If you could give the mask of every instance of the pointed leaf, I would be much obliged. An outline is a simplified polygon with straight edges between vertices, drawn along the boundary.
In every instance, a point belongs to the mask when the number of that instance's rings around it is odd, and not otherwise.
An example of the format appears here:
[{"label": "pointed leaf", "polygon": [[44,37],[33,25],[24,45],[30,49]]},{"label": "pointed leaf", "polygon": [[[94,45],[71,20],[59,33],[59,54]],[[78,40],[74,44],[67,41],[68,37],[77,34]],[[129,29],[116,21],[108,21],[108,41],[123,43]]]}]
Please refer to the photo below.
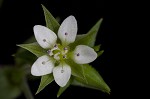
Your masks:
[{"label": "pointed leaf", "polygon": [[98,55],[98,57],[102,55],[104,52],[104,50],[102,50],[97,53]]},{"label": "pointed leaf", "polygon": [[41,81],[38,89],[36,93],[37,94],[42,90],[49,84],[54,80],[54,79],[52,74],[47,74],[49,75],[45,75],[41,77]]},{"label": "pointed leaf", "polygon": [[109,87],[105,82],[98,72],[93,68],[87,64],[85,65],[83,65],[84,75],[86,80],[80,79],[82,78],[75,77],[75,79],[72,84],[74,85],[90,88],[100,90],[107,93],[110,93],[110,88]]},{"label": "pointed leaf", "polygon": [[103,54],[104,50],[99,51],[101,50],[100,49],[101,45],[96,45],[98,46],[94,46],[93,48],[97,53],[97,57],[101,56]]},{"label": "pointed leaf", "polygon": [[57,98],[69,87],[72,82],[73,79],[71,77],[70,79],[66,85],[67,86],[61,87],[60,86],[58,93],[57,94]]},{"label": "pointed leaf", "polygon": [[71,68],[71,71],[72,75],[78,77],[82,79],[84,79],[84,76],[82,70],[82,65],[80,65],[76,63],[72,60],[69,59],[65,61],[67,65],[68,64]]},{"label": "pointed leaf", "polygon": [[84,34],[77,37],[81,37],[77,39],[76,40],[74,43],[70,44],[71,48],[73,49],[76,47],[74,46],[81,45],[87,45],[91,47],[93,47],[94,46],[97,34],[98,31],[103,19],[100,19],[90,30],[87,34]]},{"label": "pointed leaf", "polygon": [[93,48],[96,52],[100,50],[101,44],[94,46]]},{"label": "pointed leaf", "polygon": [[29,51],[38,57],[42,56],[46,54],[47,54],[45,50],[41,47],[39,46],[37,42],[34,43],[26,44],[17,45]]},{"label": "pointed leaf", "polygon": [[42,7],[44,12],[46,24],[46,26],[54,32],[57,33],[58,29],[60,26],[60,25],[57,21],[52,15],[46,8],[43,4]]}]

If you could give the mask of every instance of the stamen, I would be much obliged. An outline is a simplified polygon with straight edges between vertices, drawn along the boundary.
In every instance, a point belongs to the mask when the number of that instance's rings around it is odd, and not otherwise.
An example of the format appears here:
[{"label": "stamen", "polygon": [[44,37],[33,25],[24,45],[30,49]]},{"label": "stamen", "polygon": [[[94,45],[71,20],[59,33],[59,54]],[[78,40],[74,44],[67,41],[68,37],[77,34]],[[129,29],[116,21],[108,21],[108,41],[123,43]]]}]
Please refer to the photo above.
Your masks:
[{"label": "stamen", "polygon": [[77,52],[77,56],[80,56],[79,52],[78,54]]},{"label": "stamen", "polygon": [[68,52],[68,48],[66,47],[64,47],[64,52],[62,53],[66,54]]},{"label": "stamen", "polygon": [[51,57],[53,55],[53,51],[52,53],[53,50],[49,50],[51,49],[47,50],[47,52]]},{"label": "stamen", "polygon": [[59,60],[60,60],[59,54],[61,53],[59,52],[54,55],[54,59]]},{"label": "stamen", "polygon": [[47,53],[50,54],[51,52],[51,50],[48,50]]}]

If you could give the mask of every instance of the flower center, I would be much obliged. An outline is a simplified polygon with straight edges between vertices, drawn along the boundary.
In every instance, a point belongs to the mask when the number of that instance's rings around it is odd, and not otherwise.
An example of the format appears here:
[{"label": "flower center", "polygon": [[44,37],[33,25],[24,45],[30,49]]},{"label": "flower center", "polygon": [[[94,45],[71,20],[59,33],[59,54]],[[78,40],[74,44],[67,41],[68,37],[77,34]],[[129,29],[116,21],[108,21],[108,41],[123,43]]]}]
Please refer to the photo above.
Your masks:
[{"label": "flower center", "polygon": [[55,44],[52,49],[47,50],[47,53],[52,57],[58,61],[62,60],[67,59],[68,48],[69,49],[68,47],[69,46],[65,47],[59,44]]}]

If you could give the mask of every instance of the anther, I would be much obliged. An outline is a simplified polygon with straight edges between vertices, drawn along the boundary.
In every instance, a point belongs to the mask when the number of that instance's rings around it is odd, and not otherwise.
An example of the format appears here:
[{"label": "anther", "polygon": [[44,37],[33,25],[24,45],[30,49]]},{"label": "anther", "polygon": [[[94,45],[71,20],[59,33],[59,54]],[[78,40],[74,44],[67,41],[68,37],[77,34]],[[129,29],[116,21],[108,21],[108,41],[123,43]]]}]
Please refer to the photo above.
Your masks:
[{"label": "anther", "polygon": [[51,50],[48,50],[47,53],[50,54],[51,52]]}]

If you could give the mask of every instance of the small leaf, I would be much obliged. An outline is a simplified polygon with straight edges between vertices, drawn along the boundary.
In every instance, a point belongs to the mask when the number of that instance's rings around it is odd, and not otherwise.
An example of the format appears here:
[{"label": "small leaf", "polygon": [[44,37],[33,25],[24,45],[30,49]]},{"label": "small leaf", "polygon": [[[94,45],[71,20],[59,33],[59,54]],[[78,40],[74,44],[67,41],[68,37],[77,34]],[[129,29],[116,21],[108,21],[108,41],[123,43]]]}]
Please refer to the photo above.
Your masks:
[{"label": "small leaf", "polygon": [[93,48],[96,52],[100,50],[101,45],[100,44],[98,45],[93,47]]},{"label": "small leaf", "polygon": [[60,88],[57,94],[57,98],[69,87],[72,82],[73,78],[72,80],[72,77],[71,77],[67,84],[65,85],[67,86],[61,87]]},{"label": "small leaf", "polygon": [[100,90],[107,93],[110,93],[110,88],[109,87],[105,82],[98,72],[93,68],[87,64],[83,66],[84,72],[85,75],[84,75],[86,79],[87,80],[80,79],[82,78],[75,77],[75,79],[72,84],[74,85],[90,88]]},{"label": "small leaf", "polygon": [[103,19],[100,19],[90,30],[87,34],[85,34],[77,36],[78,37],[74,43],[70,44],[71,48],[73,49],[78,45],[87,45],[91,47],[93,47],[94,46],[97,34],[98,31]]},{"label": "small leaf", "polygon": [[54,80],[54,79],[52,74],[47,74],[49,75],[45,75],[41,77],[41,81],[38,89],[36,93],[37,94],[42,90],[49,84]]},{"label": "small leaf", "polygon": [[37,42],[34,43],[26,44],[17,45],[29,51],[38,57],[42,56],[43,55],[47,54],[45,50],[41,47],[39,46]]},{"label": "small leaf", "polygon": [[101,56],[103,54],[104,50],[99,51],[97,54],[99,55],[97,57]]},{"label": "small leaf", "polygon": [[65,61],[71,68],[71,72],[73,76],[80,77],[78,78],[84,79],[84,77],[82,69],[82,65],[77,64],[73,61],[71,59],[67,59],[69,60]]},{"label": "small leaf", "polygon": [[87,35],[85,34],[80,34],[76,36],[76,40],[74,41],[77,41],[83,38],[85,38],[83,37]]},{"label": "small leaf", "polygon": [[46,26],[54,32],[57,33],[60,26],[60,25],[57,21],[52,15],[46,8],[43,4],[42,7],[44,12],[46,24]]}]

